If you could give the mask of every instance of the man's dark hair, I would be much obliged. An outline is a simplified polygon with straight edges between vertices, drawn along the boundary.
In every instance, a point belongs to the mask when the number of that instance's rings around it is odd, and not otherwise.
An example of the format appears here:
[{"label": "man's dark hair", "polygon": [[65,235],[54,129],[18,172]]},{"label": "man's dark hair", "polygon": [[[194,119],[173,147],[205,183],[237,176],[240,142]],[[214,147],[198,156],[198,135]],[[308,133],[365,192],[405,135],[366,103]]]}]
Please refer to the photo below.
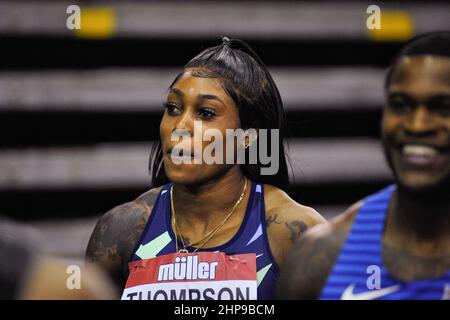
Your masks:
[{"label": "man's dark hair", "polygon": [[387,89],[392,79],[392,76],[398,63],[400,59],[406,56],[427,55],[432,55],[439,56],[450,57],[450,31],[440,31],[438,32],[433,32],[420,35],[413,38],[406,43],[403,47],[401,51],[397,54],[389,68],[386,78],[385,85],[385,89]]}]

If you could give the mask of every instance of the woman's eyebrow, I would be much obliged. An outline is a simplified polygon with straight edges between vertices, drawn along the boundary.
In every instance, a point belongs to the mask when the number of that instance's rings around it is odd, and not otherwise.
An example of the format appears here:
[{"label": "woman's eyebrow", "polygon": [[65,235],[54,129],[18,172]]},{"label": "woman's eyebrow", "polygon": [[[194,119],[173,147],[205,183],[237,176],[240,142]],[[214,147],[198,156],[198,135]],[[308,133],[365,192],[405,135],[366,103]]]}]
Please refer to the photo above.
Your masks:
[{"label": "woman's eyebrow", "polygon": [[179,95],[180,97],[184,97],[184,93],[180,90],[176,88],[170,87],[168,90],[169,93],[173,93]]},{"label": "woman's eyebrow", "polygon": [[224,107],[225,105],[225,104],[218,96],[206,94],[202,94],[198,96],[198,100],[214,100],[219,101]]}]

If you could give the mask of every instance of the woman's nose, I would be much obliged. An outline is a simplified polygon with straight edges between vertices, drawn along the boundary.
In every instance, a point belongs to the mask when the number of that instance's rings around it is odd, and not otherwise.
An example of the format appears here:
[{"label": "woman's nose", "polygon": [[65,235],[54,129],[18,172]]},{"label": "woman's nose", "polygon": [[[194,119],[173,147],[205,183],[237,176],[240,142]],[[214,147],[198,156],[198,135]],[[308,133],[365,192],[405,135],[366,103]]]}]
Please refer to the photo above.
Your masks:
[{"label": "woman's nose", "polygon": [[188,136],[186,135],[193,136],[194,120],[195,120],[190,113],[191,112],[185,111],[178,118],[173,129],[173,132],[177,131],[180,136]]}]

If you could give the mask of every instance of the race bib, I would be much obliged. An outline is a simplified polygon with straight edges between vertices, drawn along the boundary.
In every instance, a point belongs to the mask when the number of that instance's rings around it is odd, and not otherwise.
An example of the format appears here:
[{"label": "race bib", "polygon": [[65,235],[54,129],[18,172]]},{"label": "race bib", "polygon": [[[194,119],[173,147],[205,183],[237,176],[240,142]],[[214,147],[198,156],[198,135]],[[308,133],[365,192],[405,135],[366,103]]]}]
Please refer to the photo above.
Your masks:
[{"label": "race bib", "polygon": [[199,252],[195,253],[175,253],[129,263],[130,273],[121,300],[257,300],[256,258],[255,254],[247,254],[229,255],[219,252]]}]

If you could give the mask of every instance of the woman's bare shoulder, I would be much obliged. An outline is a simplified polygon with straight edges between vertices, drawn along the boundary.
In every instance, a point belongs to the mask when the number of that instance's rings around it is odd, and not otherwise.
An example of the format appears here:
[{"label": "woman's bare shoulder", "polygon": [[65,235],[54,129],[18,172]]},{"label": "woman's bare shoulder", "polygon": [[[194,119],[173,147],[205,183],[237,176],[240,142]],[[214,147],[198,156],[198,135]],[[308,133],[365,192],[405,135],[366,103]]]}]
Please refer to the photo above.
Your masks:
[{"label": "woman's bare shoulder", "polygon": [[154,204],[159,193],[163,187],[164,186],[160,186],[160,187],[153,188],[142,194],[133,201],[136,205],[144,207],[147,210],[151,210]]},{"label": "woman's bare shoulder", "polygon": [[111,277],[119,287],[123,285],[125,280],[123,276],[129,262],[134,252],[133,251],[142,234],[152,210],[154,203],[161,188],[154,188],[144,193],[132,201],[117,206],[108,211],[100,217],[92,233],[86,252],[86,261],[100,265]]},{"label": "woman's bare shoulder", "polygon": [[308,206],[300,204],[293,199],[284,191],[276,187],[269,185],[264,185],[264,193],[267,219],[274,219],[276,218],[288,221],[300,220],[309,227],[326,221],[316,210]]},{"label": "woman's bare shoulder", "polygon": [[[122,226],[125,227],[137,219],[141,220],[143,219],[147,220],[151,213],[153,206],[162,187],[156,187],[158,188],[153,188],[142,194],[132,201],[121,204],[113,208],[104,214],[99,220],[113,220],[118,222],[118,226]],[[128,220],[130,222],[123,224],[124,220]]]},{"label": "woman's bare shoulder", "polygon": [[264,193],[266,213],[266,227],[272,254],[278,265],[282,266],[287,255],[292,246],[311,228],[326,221],[317,211],[310,207],[299,204],[294,200],[285,192],[280,189],[270,185],[264,185]]}]

